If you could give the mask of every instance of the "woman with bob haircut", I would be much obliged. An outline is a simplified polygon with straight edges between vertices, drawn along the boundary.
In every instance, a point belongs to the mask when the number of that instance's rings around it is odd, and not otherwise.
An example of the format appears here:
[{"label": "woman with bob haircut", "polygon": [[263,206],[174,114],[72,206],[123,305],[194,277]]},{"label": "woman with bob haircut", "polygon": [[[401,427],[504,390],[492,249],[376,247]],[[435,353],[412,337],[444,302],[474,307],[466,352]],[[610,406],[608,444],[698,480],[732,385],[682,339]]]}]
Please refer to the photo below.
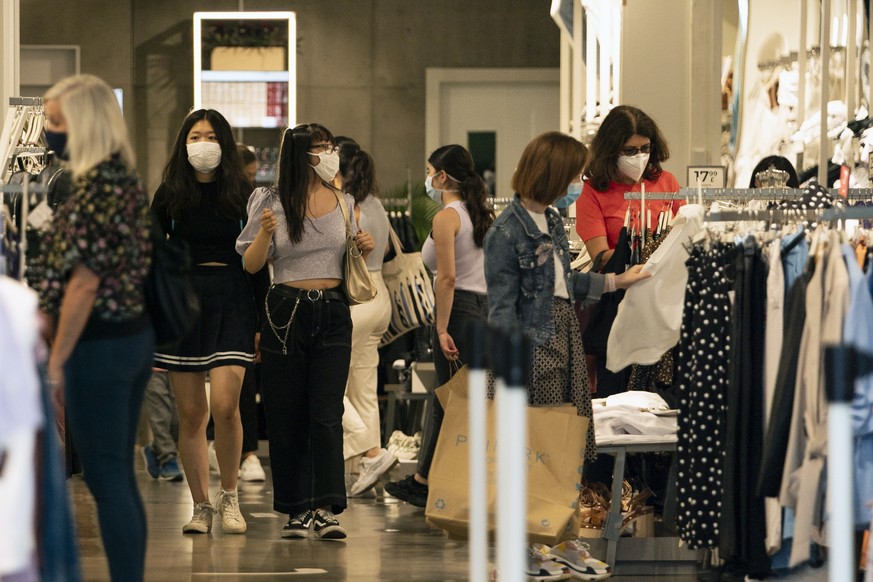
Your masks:
[{"label": "woman with bob haircut", "polygon": [[[643,111],[633,106],[621,105],[612,109],[604,119],[591,144],[591,159],[586,170],[587,180],[576,203],[576,231],[585,244],[589,254],[595,260],[601,255],[598,266],[604,265],[613,254],[628,210],[633,223],[639,227],[647,221],[648,217],[638,217],[641,209],[641,201],[625,201],[625,192],[639,192],[644,184],[647,192],[677,192],[680,186],[674,175],[664,170],[661,164],[669,158],[669,148],[654,120]],[[647,215],[651,216],[652,228],[661,210],[675,213],[682,202],[652,200],[646,204]]]},{"label": "woman with bob haircut", "polygon": [[[560,214],[549,206],[567,193],[572,184],[581,182],[587,156],[586,147],[570,136],[557,132],[549,132],[536,137],[524,149],[511,183],[517,194],[493,224],[484,241],[485,262],[484,266],[489,296],[489,323],[504,330],[523,330],[530,336],[533,346],[529,393],[530,405],[574,404],[580,416],[592,417],[590,390],[579,326],[571,301],[590,303],[598,300],[602,293],[628,287],[647,276],[638,265],[619,275],[576,272],[570,268],[569,245]],[[586,457],[595,458],[593,423],[589,427]]]},{"label": "woman with bob haircut", "polygon": [[343,449],[343,401],[351,357],[352,323],[348,300],[342,288],[344,258],[346,251],[346,213],[357,245],[365,259],[375,247],[372,236],[356,227],[353,198],[336,190],[331,184],[341,165],[332,133],[324,125],[303,124],[283,132],[277,187],[255,189],[248,203],[248,221],[235,246],[250,274],[258,271],[271,258],[275,278],[265,300],[266,322],[261,332],[262,387],[269,438],[275,510],[290,515],[280,535],[284,538],[307,538],[311,534],[317,539],[344,539],[348,535],[335,516],[346,508]]},{"label": "woman with bob haircut", "polygon": [[142,581],[145,561],[146,519],[134,472],[134,453],[138,420],[146,384],[150,378],[155,339],[144,301],[144,286],[151,264],[150,218],[148,201],[134,168],[134,155],[120,107],[109,85],[93,75],[75,75],[58,82],[45,94],[46,141],[61,159],[68,159],[73,178],[73,193],[58,207],[46,239],[46,271],[40,287],[41,308],[48,317],[52,340],[47,376],[58,402],[65,402],[67,423],[84,471],[84,479],[95,500],[101,534],[112,581]]},{"label": "woman with bob haircut", "polygon": [[[191,256],[193,282],[201,307],[201,315],[191,331],[178,345],[155,354],[156,365],[169,371],[179,413],[179,453],[193,501],[192,519],[182,527],[182,533],[209,533],[212,528],[213,513],[219,512],[223,532],[239,534],[246,532],[246,522],[239,509],[237,487],[242,445],[242,428],[239,410],[240,392],[246,369],[254,361],[255,313],[251,284],[235,251],[236,240],[246,220],[246,202],[252,188],[243,172],[240,156],[230,125],[219,111],[200,109],[190,113],[182,123],[164,172],[163,180],[154,197],[153,208],[165,232],[186,242]],[[214,420],[215,446],[221,482],[215,506],[210,501],[206,428],[210,411]],[[206,375],[209,371],[210,400],[206,399]]]}]

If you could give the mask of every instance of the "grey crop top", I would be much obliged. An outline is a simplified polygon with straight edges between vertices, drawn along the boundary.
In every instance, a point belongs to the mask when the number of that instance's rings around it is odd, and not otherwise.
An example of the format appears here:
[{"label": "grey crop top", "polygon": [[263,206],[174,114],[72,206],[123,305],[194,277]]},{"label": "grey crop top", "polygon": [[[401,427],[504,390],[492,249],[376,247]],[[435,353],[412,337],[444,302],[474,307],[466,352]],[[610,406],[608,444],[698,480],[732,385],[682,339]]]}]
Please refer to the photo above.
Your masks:
[{"label": "grey crop top", "polygon": [[[339,206],[327,214],[315,219],[306,218],[302,241],[294,245],[289,239],[284,211],[278,196],[272,188],[262,187],[253,191],[248,203],[248,221],[236,241],[236,250],[241,256],[253,242],[260,228],[260,216],[264,208],[270,208],[277,219],[277,227],[268,250],[268,258],[272,259],[274,283],[283,283],[320,278],[343,279],[342,263],[345,250],[345,228],[343,212]],[[343,195],[349,212],[353,232],[357,232],[353,209],[354,199],[349,195]]]}]

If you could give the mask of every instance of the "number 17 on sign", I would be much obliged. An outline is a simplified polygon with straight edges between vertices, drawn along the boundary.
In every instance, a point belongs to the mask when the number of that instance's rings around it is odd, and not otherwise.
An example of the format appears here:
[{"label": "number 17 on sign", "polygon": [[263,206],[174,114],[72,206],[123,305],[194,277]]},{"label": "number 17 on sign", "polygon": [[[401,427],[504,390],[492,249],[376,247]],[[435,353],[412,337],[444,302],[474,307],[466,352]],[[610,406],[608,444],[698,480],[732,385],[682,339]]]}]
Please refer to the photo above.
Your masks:
[{"label": "number 17 on sign", "polygon": [[693,188],[697,187],[710,188],[724,188],[726,185],[726,172],[724,166],[687,166],[687,186]]}]

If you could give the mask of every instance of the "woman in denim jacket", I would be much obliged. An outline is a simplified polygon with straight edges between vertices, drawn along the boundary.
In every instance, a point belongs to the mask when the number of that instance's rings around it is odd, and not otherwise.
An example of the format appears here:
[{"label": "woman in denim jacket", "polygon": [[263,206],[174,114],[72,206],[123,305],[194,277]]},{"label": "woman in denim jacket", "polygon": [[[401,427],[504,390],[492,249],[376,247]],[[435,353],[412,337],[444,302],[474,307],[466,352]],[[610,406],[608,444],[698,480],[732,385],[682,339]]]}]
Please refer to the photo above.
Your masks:
[{"label": "woman in denim jacket", "polygon": [[[575,405],[580,416],[592,417],[590,392],[580,330],[571,301],[594,302],[602,293],[628,287],[647,276],[637,266],[620,275],[575,272],[570,269],[569,245],[561,217],[549,206],[572,190],[578,191],[588,154],[586,147],[571,136],[556,132],[539,135],[525,147],[512,180],[515,198],[494,222],[484,240],[485,272],[489,298],[489,323],[501,329],[521,329],[530,336],[534,345],[528,392],[530,405],[555,405],[569,402]],[[593,422],[589,427],[587,458],[594,459],[595,452]]]}]

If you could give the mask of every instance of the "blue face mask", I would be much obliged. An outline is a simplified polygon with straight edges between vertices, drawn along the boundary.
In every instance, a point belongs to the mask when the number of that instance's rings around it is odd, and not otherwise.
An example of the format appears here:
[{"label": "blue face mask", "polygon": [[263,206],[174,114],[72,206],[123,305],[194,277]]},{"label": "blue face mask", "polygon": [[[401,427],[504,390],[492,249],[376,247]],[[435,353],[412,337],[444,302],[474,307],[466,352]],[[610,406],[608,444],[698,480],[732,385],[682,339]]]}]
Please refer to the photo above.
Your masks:
[{"label": "blue face mask", "polygon": [[67,132],[56,132],[48,130],[44,130],[44,137],[48,149],[54,152],[56,158],[63,160],[68,160],[67,145]]},{"label": "blue face mask", "polygon": [[570,183],[568,187],[566,195],[565,195],[554,202],[554,206],[560,209],[565,209],[574,204],[581,194],[583,186],[581,183]]},{"label": "blue face mask", "polygon": [[433,176],[427,176],[425,182],[425,187],[427,195],[436,203],[442,205],[442,191],[435,189],[432,184]]}]

